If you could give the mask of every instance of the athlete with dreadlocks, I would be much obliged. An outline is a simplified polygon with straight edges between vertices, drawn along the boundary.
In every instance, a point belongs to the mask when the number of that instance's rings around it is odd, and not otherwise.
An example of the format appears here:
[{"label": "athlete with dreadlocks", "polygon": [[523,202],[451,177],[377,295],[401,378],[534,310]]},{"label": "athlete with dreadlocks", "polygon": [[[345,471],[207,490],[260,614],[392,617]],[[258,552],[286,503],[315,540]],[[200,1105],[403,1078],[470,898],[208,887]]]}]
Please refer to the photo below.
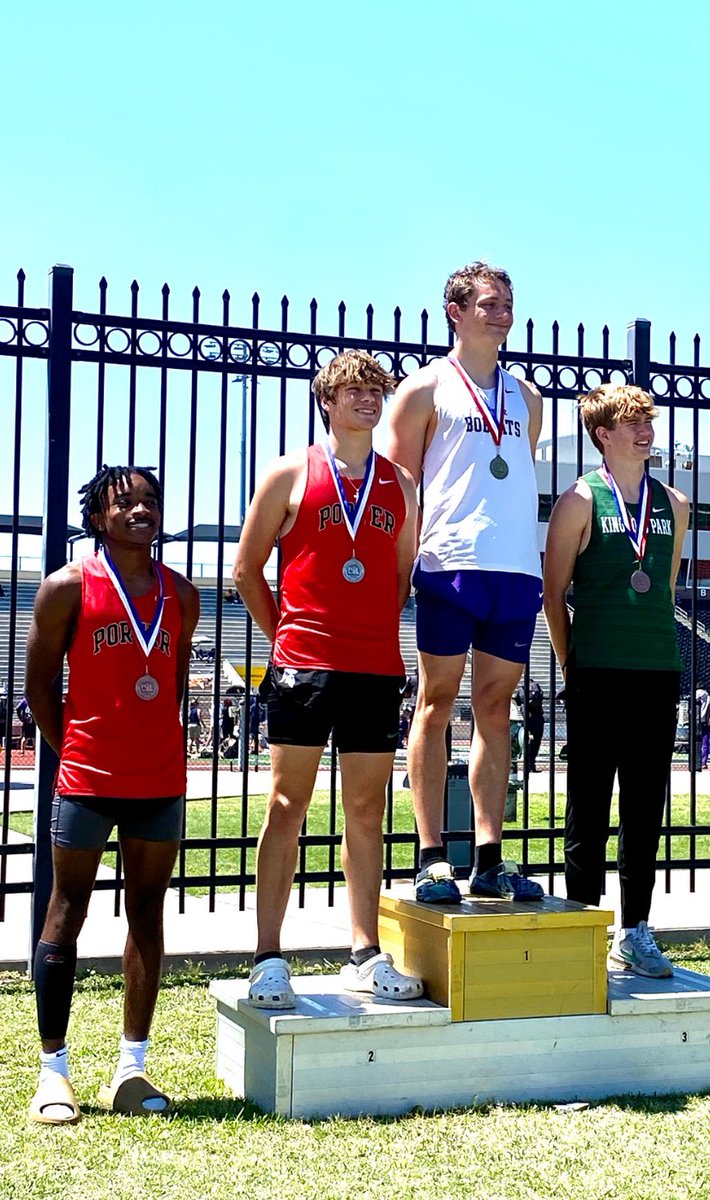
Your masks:
[{"label": "athlete with dreadlocks", "polygon": [[[76,947],[106,842],[116,825],[122,854],[128,934],[124,954],[124,1028],[113,1082],[100,1090],[99,1102],[115,1111],[134,1113],[165,1111],[170,1099],[147,1080],[144,1068],[148,1037],[159,986],[163,949],[163,905],[182,831],[186,771],[180,708],[193,634],[200,612],[197,590],[185,578],[153,560],[151,550],[162,517],[162,490],[150,468],[105,466],[80,490],[84,531],[101,542],[98,551],[47,576],[37,594],[27,650],[26,694],[42,735],[60,757],[52,810],[53,888],[34,962],[39,1031],[42,1042],[40,1081],[29,1111],[32,1121],[69,1125],[81,1117],[69,1078],[66,1039],[74,982]],[[69,669],[68,693],[64,707],[54,686],[66,656]]]}]

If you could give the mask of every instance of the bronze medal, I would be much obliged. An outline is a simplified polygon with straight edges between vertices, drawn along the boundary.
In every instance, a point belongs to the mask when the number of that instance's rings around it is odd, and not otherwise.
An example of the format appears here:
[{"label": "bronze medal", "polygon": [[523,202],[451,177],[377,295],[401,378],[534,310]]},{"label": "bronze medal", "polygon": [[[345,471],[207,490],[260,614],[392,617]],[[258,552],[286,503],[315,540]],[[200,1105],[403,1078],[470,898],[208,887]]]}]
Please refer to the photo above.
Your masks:
[{"label": "bronze medal", "polygon": [[632,588],[636,593],[641,594],[647,593],[651,587],[651,581],[650,577],[646,572],[639,568],[632,574],[630,582]]},{"label": "bronze medal", "polygon": [[490,472],[494,478],[501,480],[507,477],[509,473],[509,467],[505,459],[499,454],[491,460],[489,466]]}]

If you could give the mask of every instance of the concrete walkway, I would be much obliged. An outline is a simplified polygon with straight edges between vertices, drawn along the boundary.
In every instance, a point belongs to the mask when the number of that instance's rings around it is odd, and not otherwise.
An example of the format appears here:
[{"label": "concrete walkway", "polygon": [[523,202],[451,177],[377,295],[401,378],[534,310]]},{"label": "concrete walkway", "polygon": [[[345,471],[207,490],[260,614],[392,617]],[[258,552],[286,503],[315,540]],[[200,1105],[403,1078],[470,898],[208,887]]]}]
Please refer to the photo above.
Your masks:
[{"label": "concrete walkway", "polygon": [[[185,897],[181,913],[177,891],[169,891],[165,910],[166,954],[169,965],[180,965],[189,960],[212,967],[249,959],[256,941],[256,921],[253,890],[246,894],[244,909],[240,910],[238,893],[217,894],[211,912],[209,897]],[[336,888],[334,906],[328,907],[328,888],[307,888],[305,908],[299,908],[295,890],[283,929],[283,949],[305,957],[327,955],[342,959],[350,945],[348,900],[343,886]],[[693,892],[687,870],[672,872],[671,891],[665,892],[665,874],[659,871],[651,919],[660,936],[671,941],[710,935],[710,872],[697,871]],[[114,917],[114,896],[107,892],[95,892],[79,943],[80,966],[104,970],[119,970],[126,929],[125,916]],[[0,970],[25,970],[27,965],[31,902],[29,894],[7,896],[4,921],[0,922]],[[33,802],[32,776],[14,772],[9,804],[12,811],[32,811]],[[207,798],[211,793],[211,772],[189,771],[188,798]],[[219,771],[218,796],[241,795],[242,778],[239,772]],[[8,881],[21,881],[28,877],[27,855],[8,857]],[[261,794],[269,788],[269,771],[249,773],[248,793]],[[608,891],[601,904],[619,911],[617,875],[608,875]],[[690,792],[689,772],[673,772],[672,794]],[[530,777],[530,792],[547,793],[549,776],[544,772]],[[710,796],[710,772],[696,775],[697,795]],[[564,792],[567,783],[563,771],[555,775],[555,791]],[[317,786],[329,788],[329,772],[321,773]],[[555,893],[564,896],[564,880],[556,878]],[[411,896],[411,884],[403,883],[395,890]],[[10,841],[20,845],[28,840],[12,833]],[[397,772],[394,786],[402,787],[403,772]],[[546,887],[547,877],[539,877],[539,882]]]}]

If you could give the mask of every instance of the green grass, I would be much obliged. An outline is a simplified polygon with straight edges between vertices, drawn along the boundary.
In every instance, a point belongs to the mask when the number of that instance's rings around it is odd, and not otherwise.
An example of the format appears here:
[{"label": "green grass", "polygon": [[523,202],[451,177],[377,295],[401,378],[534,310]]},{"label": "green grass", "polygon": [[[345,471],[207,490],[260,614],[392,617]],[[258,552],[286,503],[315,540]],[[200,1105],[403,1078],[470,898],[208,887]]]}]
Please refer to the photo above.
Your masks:
[{"label": "green grass", "polygon": [[[121,980],[90,975],[78,983],[70,1030],[72,1077],[85,1118],[75,1127],[53,1129],[27,1125],[26,1112],[36,1081],[38,1053],[31,986],[21,976],[0,977],[0,1196],[5,1200],[214,1200],[383,1200],[450,1200],[688,1200],[710,1196],[710,1096],[630,1097],[595,1103],[585,1112],[557,1111],[553,1106],[486,1106],[430,1115],[418,1112],[399,1118],[285,1122],[227,1094],[213,1072],[215,1015],[204,974],[195,970],[166,978],[159,1001],[149,1059],[151,1073],[174,1097],[176,1111],[168,1117],[124,1118],[103,1114],[94,1105],[97,1088],[111,1075],[121,1024]],[[710,952],[705,945],[671,948],[674,961],[710,972]]]},{"label": "green grass", "polygon": [[[565,796],[560,792],[555,796],[554,813],[550,813],[548,796],[529,794],[528,826],[532,828],[547,828],[553,826],[561,833],[564,822]],[[242,834],[242,797],[219,798],[217,806],[217,832],[219,837],[236,837]],[[206,838],[211,836],[211,801],[190,801],[187,807],[187,838]],[[330,796],[327,790],[316,790],[308,814],[308,834],[324,835],[330,832]],[[395,832],[414,832],[414,821],[410,790],[399,790],[394,793],[393,828]],[[265,795],[251,795],[249,801],[246,835],[256,838],[262,823],[266,804]],[[218,875],[239,874],[241,864],[241,851],[235,848],[216,850],[216,870]],[[186,852],[186,873],[195,876],[210,874],[210,850],[189,848]],[[330,870],[331,859],[328,847],[311,846],[306,851],[306,868],[309,872]],[[533,838],[528,843],[528,860],[531,864],[548,862],[550,853],[549,838]],[[690,824],[690,795],[673,796],[672,819],[677,826]],[[393,846],[392,863],[395,868],[412,869],[413,857],[411,844]],[[10,828],[32,837],[33,819],[30,813],[11,813]],[[690,857],[690,837],[673,836],[670,853],[674,859]],[[698,796],[696,803],[696,824],[710,824],[710,797]],[[514,838],[505,841],[505,855],[520,862],[525,861],[523,842]],[[697,836],[695,840],[695,857],[710,857],[710,836]],[[510,831],[523,827],[523,803],[518,797],[518,820],[505,826]],[[552,851],[555,860],[561,863],[563,854],[562,839],[558,836]],[[253,874],[255,866],[255,850],[249,849],[246,856],[246,871]],[[616,838],[609,838],[608,857],[613,861],[616,857]],[[342,811],[339,803],[336,810],[336,832],[342,833]],[[104,865],[113,868],[115,856],[107,853],[103,860]],[[334,852],[335,869],[340,870],[339,845]],[[613,824],[619,819],[615,801],[612,810]],[[191,894],[203,894],[206,888],[190,888]]]}]

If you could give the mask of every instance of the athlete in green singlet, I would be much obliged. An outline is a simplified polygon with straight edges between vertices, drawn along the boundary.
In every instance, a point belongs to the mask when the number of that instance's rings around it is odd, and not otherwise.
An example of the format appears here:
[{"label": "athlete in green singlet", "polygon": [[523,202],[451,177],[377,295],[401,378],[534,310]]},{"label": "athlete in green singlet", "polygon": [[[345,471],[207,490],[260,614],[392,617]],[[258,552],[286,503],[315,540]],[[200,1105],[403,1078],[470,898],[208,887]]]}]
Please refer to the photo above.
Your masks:
[{"label": "athlete in green singlet", "polygon": [[[591,391],[580,403],[581,418],[604,462],[561,495],[552,512],[546,546],[544,576],[545,610],[553,646],[565,674],[568,742],[568,791],[565,850],[565,870],[568,899],[598,905],[603,889],[612,792],[616,773],[619,779],[619,821],[618,860],[621,895],[621,917],[608,965],[653,978],[672,975],[672,964],[659,952],[648,926],[663,808],[675,736],[681,664],[675,631],[674,592],[689,515],[687,497],[647,475],[646,466],[654,440],[653,421],[657,414],[650,396],[638,387],[606,384]],[[570,622],[566,599],[571,582],[574,589],[574,616]]]}]

